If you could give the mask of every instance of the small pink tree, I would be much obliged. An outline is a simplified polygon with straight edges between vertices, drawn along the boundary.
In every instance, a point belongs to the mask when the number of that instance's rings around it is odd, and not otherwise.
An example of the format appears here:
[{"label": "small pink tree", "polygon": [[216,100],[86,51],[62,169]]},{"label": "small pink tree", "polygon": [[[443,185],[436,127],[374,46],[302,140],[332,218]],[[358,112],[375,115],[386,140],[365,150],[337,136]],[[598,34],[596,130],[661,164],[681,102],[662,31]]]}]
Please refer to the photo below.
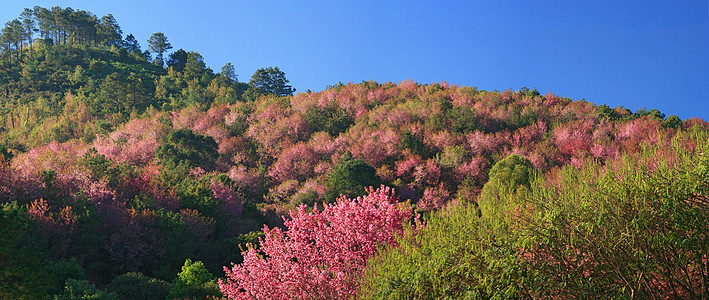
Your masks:
[{"label": "small pink tree", "polygon": [[306,206],[300,206],[297,212],[291,212],[291,219],[285,219],[286,232],[278,228],[270,229],[264,226],[265,239],[260,240],[260,248],[248,250],[245,254],[243,264],[235,265],[231,268],[224,267],[228,279],[219,281],[221,291],[230,298],[240,299],[347,299],[356,294],[359,288],[358,280],[363,274],[366,261],[377,252],[377,247],[396,244],[396,235],[403,235],[405,223],[411,218],[411,207],[397,204],[391,188],[382,187],[376,190],[369,188],[367,196],[351,199],[341,197],[335,204],[325,205],[324,209],[308,212]]}]

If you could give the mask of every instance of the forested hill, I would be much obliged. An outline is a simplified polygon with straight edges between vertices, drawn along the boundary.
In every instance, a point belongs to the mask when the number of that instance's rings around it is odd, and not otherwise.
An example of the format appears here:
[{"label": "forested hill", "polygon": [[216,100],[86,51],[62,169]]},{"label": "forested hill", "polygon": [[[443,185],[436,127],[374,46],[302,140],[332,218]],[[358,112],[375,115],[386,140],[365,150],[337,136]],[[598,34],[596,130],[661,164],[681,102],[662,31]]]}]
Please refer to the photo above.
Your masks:
[{"label": "forested hill", "polygon": [[[46,143],[52,140],[65,141],[74,138],[92,139],[94,133],[103,133],[150,108],[166,111],[195,105],[207,108],[214,103],[231,103],[254,98],[263,93],[292,94],[293,90],[284,75],[277,67],[260,69],[254,77],[251,86],[237,81],[236,69],[229,62],[217,74],[206,66],[201,55],[194,51],[177,50],[167,55],[166,51],[172,48],[166,36],[157,31],[147,43],[149,50],[142,50],[139,42],[130,34],[124,38],[119,23],[110,15],[99,18],[87,11],[56,7],[49,9],[37,7],[27,10],[17,19],[6,23],[0,36],[2,53],[0,64],[0,102],[4,134],[23,139],[14,143],[12,147],[30,147]],[[84,124],[73,124],[61,116],[69,109],[86,109]],[[64,98],[68,93],[76,96],[76,102],[67,103]]]},{"label": "forested hill", "polygon": [[427,216],[453,202],[476,207],[487,181],[511,160],[506,173],[516,174],[515,163],[549,179],[569,169],[609,165],[626,156],[646,152],[648,145],[665,145],[674,139],[700,136],[709,126],[703,119],[684,120],[643,108],[635,112],[621,107],[612,108],[525,88],[515,91],[489,91],[444,83],[420,84],[412,81],[379,83],[372,81],[334,85],[321,92],[296,93],[278,67],[260,68],[247,83],[238,81],[234,66],[229,63],[216,73],[207,67],[199,53],[181,49],[168,53],[172,46],[159,31],[147,42],[151,51],[143,51],[131,34],[125,37],[111,14],[100,18],[82,10],[34,7],[2,28],[2,54],[0,64],[0,213],[0,298],[32,298],[93,296],[111,298],[221,296],[226,288],[219,289],[216,279],[224,277],[223,267],[242,261],[241,250],[257,245],[263,225],[284,227],[281,216],[303,204],[307,209],[333,202],[341,195],[351,198],[367,194],[366,186],[390,186],[399,199]]}]

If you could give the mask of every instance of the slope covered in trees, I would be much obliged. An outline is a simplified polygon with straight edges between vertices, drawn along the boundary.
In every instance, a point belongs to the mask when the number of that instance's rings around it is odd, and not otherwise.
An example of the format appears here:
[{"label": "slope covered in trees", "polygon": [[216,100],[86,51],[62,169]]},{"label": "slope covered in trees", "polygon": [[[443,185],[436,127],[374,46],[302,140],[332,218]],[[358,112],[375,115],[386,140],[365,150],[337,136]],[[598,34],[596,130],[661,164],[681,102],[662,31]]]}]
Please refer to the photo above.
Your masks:
[{"label": "slope covered in trees", "polygon": [[[655,291],[698,296],[706,285],[689,284],[685,279],[706,276],[691,256],[706,250],[706,228],[692,228],[705,214],[706,187],[699,183],[705,161],[688,159],[701,151],[709,124],[701,119],[684,120],[654,110],[611,108],[528,89],[491,91],[445,83],[421,84],[415,82],[339,84],[321,92],[295,93],[278,67],[258,69],[248,84],[237,81],[236,69],[230,62],[217,74],[207,67],[200,53],[179,49],[154,62],[131,34],[123,38],[119,25],[108,16],[98,19],[89,12],[57,8],[33,8],[4,28],[0,81],[0,267],[0,298],[87,297],[201,297],[220,294],[217,278],[224,278],[221,292],[234,296],[244,294],[234,282],[250,277],[252,286],[275,284],[247,266],[291,263],[308,272],[294,273],[303,285],[291,288],[338,286],[337,295],[414,298],[426,295],[517,295],[563,297],[578,290],[595,298],[594,289],[601,287],[611,295],[649,295]],[[385,216],[377,208],[410,206],[426,217],[428,225],[412,229],[411,239],[367,238],[341,250],[326,248],[347,234],[360,234],[351,218],[362,218],[363,207],[349,213],[345,206],[360,205],[369,186],[387,185],[398,198],[375,193],[364,197],[388,201],[366,207],[375,216]],[[659,238],[644,244],[624,244],[625,250],[647,253],[633,262],[648,269],[615,268],[628,258],[604,248],[618,232],[587,232],[587,228],[600,228],[588,207],[603,205],[609,223],[626,224],[691,224],[653,229]],[[683,205],[638,207],[609,199],[623,199],[622,188],[637,186],[631,196],[646,199],[651,187],[663,187]],[[315,248],[310,251],[335,256],[307,265],[308,257],[263,261],[255,254],[276,249],[279,243]],[[375,247],[402,243],[410,250],[390,247],[365,274],[364,265]],[[432,261],[426,274],[404,267],[410,259],[449,261],[448,265]],[[325,246],[292,239],[298,232],[305,238],[332,232]],[[627,185],[614,187],[606,194],[599,184],[611,181],[612,171]],[[337,212],[340,206],[344,229],[333,230],[335,222],[322,214]],[[676,186],[657,177],[667,173],[687,180],[686,186]],[[684,255],[677,262],[657,253],[664,246]],[[648,164],[640,169],[619,164],[630,156]],[[323,280],[336,273],[323,271],[322,263],[331,264],[343,281]],[[572,199],[589,183],[586,205]],[[162,33],[154,51],[169,51],[167,38]],[[677,241],[678,235],[697,234],[687,245]],[[387,223],[401,233],[404,216],[397,213],[399,224]],[[579,274],[593,279],[589,285],[572,279]],[[693,264],[691,271],[671,267],[681,262]],[[342,264],[343,257],[357,257],[356,263]],[[587,240],[563,240],[570,233]],[[307,222],[302,216],[312,216],[320,222]],[[500,248],[483,246],[492,239]],[[291,220],[280,218],[297,209]],[[462,264],[457,273],[445,268]],[[39,39],[29,33],[38,27]],[[427,246],[442,250],[433,255]],[[696,219],[674,220],[674,215]],[[389,206],[392,198],[403,203]],[[593,260],[609,253],[616,256]],[[319,280],[308,277],[318,271]]]}]

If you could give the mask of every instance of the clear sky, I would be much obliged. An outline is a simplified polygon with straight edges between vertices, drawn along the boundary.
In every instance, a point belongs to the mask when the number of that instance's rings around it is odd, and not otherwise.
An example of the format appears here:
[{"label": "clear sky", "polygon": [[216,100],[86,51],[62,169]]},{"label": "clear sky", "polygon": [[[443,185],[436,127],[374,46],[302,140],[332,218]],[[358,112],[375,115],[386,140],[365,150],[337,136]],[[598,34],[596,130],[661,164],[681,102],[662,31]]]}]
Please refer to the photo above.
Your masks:
[{"label": "clear sky", "polygon": [[615,107],[621,105],[634,111],[641,107],[656,108],[667,115],[675,114],[683,119],[696,116],[709,120],[709,0],[600,0],[590,1],[546,0],[420,1],[298,1],[262,0],[240,1],[129,0],[115,1],[78,0],[52,1],[0,0],[0,22],[6,22],[19,16],[23,8],[38,5],[44,7],[60,6],[91,11],[99,17],[112,12],[126,34],[133,33],[146,51],[148,36],[157,31],[165,33],[175,50],[180,48],[201,53],[207,64],[217,73],[226,62],[235,64],[240,81],[248,81],[257,68],[278,65],[298,91],[321,91],[328,85],[367,80],[400,82],[409,78],[421,83],[446,82],[489,90],[518,89],[523,86],[536,87],[543,95],[547,92]]}]

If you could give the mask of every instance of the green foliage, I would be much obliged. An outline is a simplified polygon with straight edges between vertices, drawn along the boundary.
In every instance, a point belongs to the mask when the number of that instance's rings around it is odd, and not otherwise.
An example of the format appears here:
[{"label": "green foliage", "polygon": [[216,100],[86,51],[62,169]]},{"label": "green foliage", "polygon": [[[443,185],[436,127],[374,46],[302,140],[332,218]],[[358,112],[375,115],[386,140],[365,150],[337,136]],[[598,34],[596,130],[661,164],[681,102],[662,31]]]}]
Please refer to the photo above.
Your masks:
[{"label": "green foliage", "polygon": [[272,95],[281,96],[292,95],[296,90],[289,85],[288,86],[289,80],[285,78],[285,73],[276,67],[259,68],[253,75],[249,83],[251,89],[258,94],[265,95],[274,94]]},{"label": "green foliage", "polygon": [[440,110],[430,116],[426,122],[426,127],[439,131],[451,130],[456,133],[463,134],[473,132],[479,128],[476,114],[475,114],[474,110],[466,106],[455,106],[449,101],[451,99],[443,98],[438,100],[438,103]]},{"label": "green foliage", "polygon": [[539,91],[538,91],[535,86],[533,89],[526,88],[528,87],[524,86],[517,92],[518,94],[529,98],[540,97],[541,95]]},{"label": "green foliage", "polygon": [[470,108],[466,106],[455,106],[448,112],[448,116],[451,120],[451,128],[453,132],[464,134],[466,133],[473,132],[479,128],[476,115],[474,111]]},{"label": "green foliage", "polygon": [[634,114],[634,117],[639,118],[645,116],[649,116],[662,120],[665,118],[665,114],[656,109],[652,109],[648,110],[644,107],[640,107]]},{"label": "green foliage", "polygon": [[597,106],[596,110],[601,118],[605,119],[609,119],[611,121],[615,121],[628,119],[633,117],[632,112],[628,109],[621,106],[615,108],[611,108],[606,104],[601,105]]},{"label": "green foliage", "polygon": [[316,203],[318,199],[318,193],[314,190],[310,189],[303,193],[302,193],[296,197],[291,201],[292,206],[296,207],[301,205],[302,204],[311,207],[313,207]]},{"label": "green foliage", "polygon": [[14,156],[9,150],[6,145],[2,144],[0,144],[0,161],[2,161],[3,160],[8,162],[11,161]]},{"label": "green foliage", "polygon": [[671,115],[661,122],[661,126],[664,128],[680,129],[682,125],[682,120],[676,115]]},{"label": "green foliage", "polygon": [[92,177],[98,180],[104,180],[108,182],[110,186],[116,186],[126,175],[130,174],[132,170],[131,166],[125,165],[116,165],[113,161],[98,153],[95,148],[90,148],[80,160],[80,163],[87,168]]},{"label": "green foliage", "polygon": [[169,132],[163,144],[156,151],[156,156],[161,162],[166,163],[170,161],[174,161],[178,162],[183,161],[187,162],[191,166],[199,166],[208,165],[214,162],[218,155],[216,151],[217,145],[213,138],[195,133],[189,129],[176,129]]},{"label": "green foliage", "polygon": [[[243,252],[244,252],[251,248],[257,247],[259,244],[259,239],[265,238],[265,234],[261,229],[256,231],[252,231],[248,233],[240,235],[236,238],[235,237],[235,242],[241,250]],[[236,263],[241,263],[239,262],[233,262]]]},{"label": "green foliage", "polygon": [[213,138],[194,133],[191,129],[176,129],[169,132],[165,139],[164,143],[156,149],[155,156],[162,165],[163,172],[160,175],[165,181],[174,185],[183,179],[188,175],[191,168],[198,167],[202,167],[208,169],[213,168],[217,158],[218,158],[217,145]]},{"label": "green foliage", "polygon": [[533,110],[527,109],[523,110],[518,107],[515,107],[504,122],[501,129],[516,130],[530,125],[535,123],[537,119],[536,115]]},{"label": "green foliage", "polygon": [[153,33],[148,41],[148,44],[151,51],[157,53],[156,62],[157,65],[162,66],[164,65],[163,53],[168,50],[172,49],[172,45],[168,41],[166,36],[161,32],[156,32],[158,33]]},{"label": "green foliage", "polygon": [[176,279],[174,280],[172,289],[170,291],[169,298],[176,298],[203,299],[210,296],[218,297],[222,296],[215,278],[207,269],[201,261],[192,262],[192,259],[187,259]]},{"label": "green foliage", "polygon": [[86,280],[67,279],[65,289],[63,293],[58,295],[55,295],[54,299],[57,300],[91,299],[102,300],[118,300],[119,298],[116,293],[108,292],[104,290],[99,289],[94,285],[90,283]]},{"label": "green foliage", "polygon": [[84,269],[78,263],[75,257],[70,258],[69,260],[63,259],[52,264],[51,263],[50,269],[53,275],[54,279],[54,284],[52,288],[49,292],[51,294],[61,294],[65,288],[67,280],[71,279],[76,280],[86,280],[86,275]]},{"label": "green foliage", "polygon": [[219,72],[220,78],[221,78],[228,82],[233,83],[237,83],[238,81],[238,77],[236,73],[236,70],[234,66],[231,62],[227,62],[222,68],[220,74]]},{"label": "green foliage", "polygon": [[517,154],[510,154],[509,156],[497,162],[492,168],[489,173],[488,182],[496,181],[504,184],[508,184],[513,187],[522,186],[529,187],[532,176],[534,172],[534,168],[529,160]]},{"label": "green foliage", "polygon": [[214,198],[213,192],[210,186],[211,176],[205,176],[197,178],[186,178],[180,182],[174,187],[180,198],[181,207],[198,210],[203,215],[213,218],[220,218],[222,215],[219,208],[220,202]]},{"label": "green foliage", "polygon": [[362,289],[362,298],[389,299],[445,299],[558,298],[602,298],[606,299],[647,298],[663,295],[672,298],[700,298],[706,294],[707,276],[705,255],[709,249],[709,240],[705,233],[709,215],[706,199],[709,194],[709,162],[706,132],[699,132],[692,136],[681,134],[671,141],[661,140],[655,145],[647,146],[641,154],[627,155],[606,167],[592,161],[581,168],[566,167],[550,178],[529,176],[534,172],[515,172],[513,166],[528,169],[527,163],[516,157],[499,163],[486,186],[494,186],[495,193],[483,193],[478,200],[483,212],[481,216],[474,205],[459,205],[437,213],[412,237],[403,239],[401,247],[387,249],[378,258],[369,261]]},{"label": "green foliage", "polygon": [[[499,161],[493,166],[489,172],[488,180],[483,187],[477,202],[481,213],[485,218],[495,220],[500,220],[504,218],[509,199],[506,195],[513,194],[519,190],[523,192],[530,188],[530,183],[534,178],[536,171],[529,160],[517,154],[510,154],[509,156]],[[495,230],[503,231],[507,229],[505,223],[491,222],[489,226]]]},{"label": "green foliage", "polygon": [[106,290],[117,295],[119,299],[123,300],[142,299],[166,299],[168,296],[172,288],[171,284],[165,281],[146,276],[140,273],[130,272],[116,277],[106,286]]},{"label": "green foliage", "polygon": [[353,198],[365,195],[365,188],[370,186],[377,187],[380,183],[374,168],[362,160],[345,157],[342,159],[328,176],[327,182],[327,186],[329,190],[327,198],[329,201],[333,201],[342,194],[349,198]]},{"label": "green foliage", "polygon": [[[703,153],[707,153],[706,133],[701,133],[694,137],[678,136],[671,142],[661,140],[658,145],[646,148],[642,154],[625,157],[611,168],[590,163],[581,170],[566,168],[560,176],[559,183],[549,187],[543,182],[535,182],[532,187],[534,193],[520,199],[519,205],[537,212],[519,223],[521,243],[527,250],[544,249],[550,259],[529,263],[546,277],[546,292],[562,285],[577,295],[606,298],[624,297],[631,293],[643,298],[648,298],[659,294],[682,298],[693,298],[701,294],[699,286],[707,286],[706,276],[692,271],[697,265],[706,265],[698,258],[709,249],[709,241],[705,235],[696,235],[692,233],[706,230],[705,225],[709,216],[704,200],[709,191],[706,185],[709,167],[709,161]],[[553,262],[562,260],[575,262],[565,268],[554,267]],[[685,145],[687,137],[698,143],[695,150]]]},{"label": "green foliage", "polygon": [[383,253],[368,262],[361,295],[363,299],[497,299],[518,298],[520,294],[513,281],[517,268],[511,248],[485,229],[483,224],[489,220],[479,218],[477,206],[461,204],[435,214],[426,220],[426,225],[416,233],[400,240],[400,246],[386,249]]},{"label": "green foliage", "polygon": [[461,144],[456,146],[448,146],[440,153],[436,154],[436,160],[441,167],[448,168],[455,168],[461,165],[468,156],[467,152]]},{"label": "green foliage", "polygon": [[143,86],[138,75],[131,73],[127,76],[118,72],[114,72],[106,77],[101,84],[98,91],[97,96],[93,101],[92,106],[96,110],[95,114],[119,114],[126,115],[133,111],[141,112],[145,110],[148,106],[146,94],[143,90]]},{"label": "green foliage", "polygon": [[324,131],[335,137],[349,129],[354,123],[354,119],[343,109],[335,105],[330,105],[322,109],[316,107],[312,107],[307,110],[303,116],[313,130],[314,131]]},{"label": "green foliage", "polygon": [[416,154],[422,157],[428,157],[428,152],[423,142],[423,137],[417,134],[413,134],[409,129],[405,129],[401,135],[401,142],[404,149],[408,149],[412,154]]},{"label": "green foliage", "polygon": [[52,285],[51,271],[47,267],[47,249],[43,249],[35,238],[31,237],[28,227],[28,220],[24,206],[20,206],[15,202],[0,204],[0,299],[38,299],[46,296]]},{"label": "green foliage", "polygon": [[187,63],[187,61],[188,55],[186,51],[182,49],[178,49],[178,50],[170,54],[168,59],[167,64],[168,67],[172,67],[174,71],[181,72],[183,71]]}]

